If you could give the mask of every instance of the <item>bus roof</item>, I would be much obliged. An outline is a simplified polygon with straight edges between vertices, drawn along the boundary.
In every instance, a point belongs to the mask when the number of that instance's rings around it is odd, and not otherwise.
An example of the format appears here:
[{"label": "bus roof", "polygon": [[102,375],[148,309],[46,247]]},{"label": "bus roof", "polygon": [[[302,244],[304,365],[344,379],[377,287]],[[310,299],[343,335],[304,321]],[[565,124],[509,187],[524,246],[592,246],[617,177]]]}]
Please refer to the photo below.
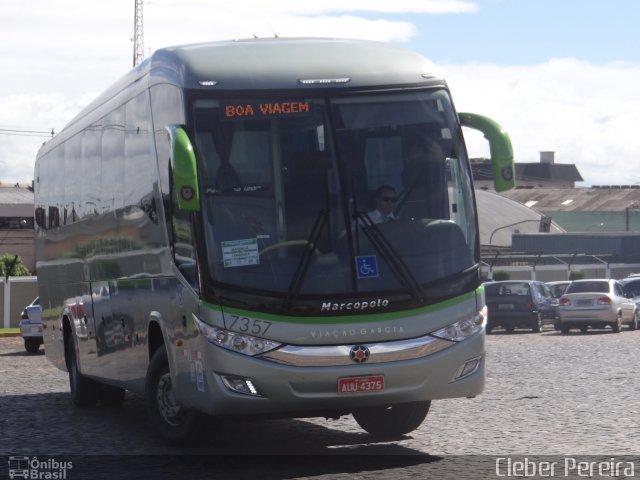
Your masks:
[{"label": "bus roof", "polygon": [[40,149],[42,153],[75,132],[105,104],[134,85],[138,89],[158,83],[171,83],[186,89],[201,89],[213,92],[233,92],[237,95],[257,91],[325,90],[334,88],[355,89],[382,87],[408,87],[422,85],[445,85],[445,81],[434,74],[435,66],[421,55],[397,46],[378,42],[359,40],[311,38],[270,38],[222,41],[161,48],[117,81],[73,118],[62,131]]},{"label": "bus roof", "polygon": [[433,79],[434,65],[417,53],[391,45],[372,41],[308,38],[270,38],[217,42],[166,48],[156,51],[148,61],[151,75],[172,76],[172,80],[186,88],[201,88],[208,85],[212,90],[271,90],[313,88],[319,86],[357,88],[387,85],[417,85]]}]

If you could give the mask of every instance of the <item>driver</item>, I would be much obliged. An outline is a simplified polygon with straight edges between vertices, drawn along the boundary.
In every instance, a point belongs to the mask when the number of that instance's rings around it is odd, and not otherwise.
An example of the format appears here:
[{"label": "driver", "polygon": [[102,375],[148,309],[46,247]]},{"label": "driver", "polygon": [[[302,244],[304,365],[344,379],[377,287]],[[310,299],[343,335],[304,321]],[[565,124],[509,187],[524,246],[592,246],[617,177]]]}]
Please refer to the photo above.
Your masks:
[{"label": "driver", "polygon": [[381,223],[393,220],[397,220],[398,217],[394,214],[397,198],[395,189],[391,186],[387,185],[383,185],[376,190],[375,201],[376,208],[368,213],[369,218],[375,223]]}]

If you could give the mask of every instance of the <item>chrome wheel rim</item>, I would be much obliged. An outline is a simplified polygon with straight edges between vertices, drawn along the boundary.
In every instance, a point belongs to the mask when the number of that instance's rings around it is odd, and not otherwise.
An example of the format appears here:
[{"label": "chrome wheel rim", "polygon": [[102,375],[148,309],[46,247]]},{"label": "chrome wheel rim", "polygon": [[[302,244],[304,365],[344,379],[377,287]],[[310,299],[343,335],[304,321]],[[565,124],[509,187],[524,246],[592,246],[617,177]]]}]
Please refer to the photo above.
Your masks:
[{"label": "chrome wheel rim", "polygon": [[166,423],[172,426],[178,426],[184,422],[185,414],[184,410],[176,401],[172,386],[171,378],[169,372],[162,374],[158,382],[156,390],[156,401],[158,408],[160,414]]}]

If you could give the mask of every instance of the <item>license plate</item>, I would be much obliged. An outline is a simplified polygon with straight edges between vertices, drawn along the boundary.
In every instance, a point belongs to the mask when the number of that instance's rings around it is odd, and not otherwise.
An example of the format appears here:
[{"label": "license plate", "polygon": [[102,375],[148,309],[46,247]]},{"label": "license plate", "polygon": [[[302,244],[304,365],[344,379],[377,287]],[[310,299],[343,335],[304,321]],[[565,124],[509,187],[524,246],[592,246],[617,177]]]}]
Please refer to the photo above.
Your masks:
[{"label": "license plate", "polygon": [[512,310],[514,309],[514,305],[512,304],[499,304],[498,306],[498,310]]},{"label": "license plate", "polygon": [[588,306],[592,305],[592,300],[577,300],[576,304],[579,306]]},{"label": "license plate", "polygon": [[340,378],[338,382],[338,392],[347,394],[352,393],[364,393],[384,390],[384,376],[380,375],[373,376]]},{"label": "license plate", "polygon": [[33,334],[37,334],[41,333],[41,327],[39,326],[33,326],[30,328],[30,332]]}]

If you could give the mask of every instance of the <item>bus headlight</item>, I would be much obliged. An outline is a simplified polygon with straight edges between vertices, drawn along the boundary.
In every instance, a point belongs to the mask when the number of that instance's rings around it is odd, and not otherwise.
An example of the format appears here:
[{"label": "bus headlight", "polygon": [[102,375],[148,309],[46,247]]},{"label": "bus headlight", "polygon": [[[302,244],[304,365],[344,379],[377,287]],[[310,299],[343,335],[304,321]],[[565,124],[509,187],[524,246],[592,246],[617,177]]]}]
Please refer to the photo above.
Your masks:
[{"label": "bus headlight", "polygon": [[448,340],[458,342],[463,340],[481,331],[485,327],[486,313],[486,309],[483,308],[482,310],[471,316],[465,318],[453,324],[431,333],[431,335],[437,337]]},{"label": "bus headlight", "polygon": [[193,315],[194,324],[199,333],[210,343],[217,346],[239,353],[251,356],[255,356],[279,347],[283,344],[265,339],[227,330],[209,325],[203,322]]}]

